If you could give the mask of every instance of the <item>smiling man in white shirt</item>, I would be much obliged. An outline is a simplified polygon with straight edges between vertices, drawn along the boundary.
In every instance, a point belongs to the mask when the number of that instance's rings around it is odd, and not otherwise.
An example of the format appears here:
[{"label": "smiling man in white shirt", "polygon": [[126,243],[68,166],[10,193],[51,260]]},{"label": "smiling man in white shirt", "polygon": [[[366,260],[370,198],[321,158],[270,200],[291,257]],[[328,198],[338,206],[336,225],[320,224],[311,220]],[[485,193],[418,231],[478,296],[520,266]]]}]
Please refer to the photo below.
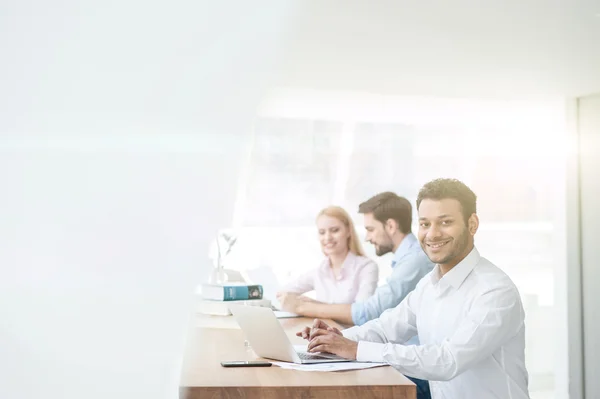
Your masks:
[{"label": "smiling man in white shirt", "polygon": [[[330,352],[347,358],[368,361],[386,362],[405,375],[430,381],[432,398],[485,398],[528,399],[528,374],[524,362],[525,331],[523,306],[516,286],[504,272],[480,255],[474,245],[474,238],[479,222],[476,212],[476,196],[464,183],[453,179],[437,179],[424,185],[417,198],[419,221],[418,239],[426,254],[437,265],[398,306],[385,312],[377,319],[341,332],[316,319],[313,328],[306,328],[297,334],[310,340],[309,350],[315,352]],[[415,334],[419,335],[420,345],[405,345]]]}]

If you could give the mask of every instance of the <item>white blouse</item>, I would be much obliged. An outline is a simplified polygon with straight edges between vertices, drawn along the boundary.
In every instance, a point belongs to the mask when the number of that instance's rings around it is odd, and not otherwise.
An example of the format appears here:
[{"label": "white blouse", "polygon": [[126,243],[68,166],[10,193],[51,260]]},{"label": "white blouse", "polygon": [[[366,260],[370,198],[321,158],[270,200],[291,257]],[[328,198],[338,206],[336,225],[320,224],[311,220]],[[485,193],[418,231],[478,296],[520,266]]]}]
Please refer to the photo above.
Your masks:
[{"label": "white blouse", "polygon": [[302,294],[314,290],[316,291],[316,299],[321,302],[332,304],[348,304],[366,299],[372,295],[377,287],[379,274],[379,270],[377,264],[372,260],[363,256],[359,256],[349,252],[341,267],[339,275],[336,277],[331,269],[329,259],[325,258],[319,267],[315,268],[300,276],[295,280],[285,285],[281,291]]}]

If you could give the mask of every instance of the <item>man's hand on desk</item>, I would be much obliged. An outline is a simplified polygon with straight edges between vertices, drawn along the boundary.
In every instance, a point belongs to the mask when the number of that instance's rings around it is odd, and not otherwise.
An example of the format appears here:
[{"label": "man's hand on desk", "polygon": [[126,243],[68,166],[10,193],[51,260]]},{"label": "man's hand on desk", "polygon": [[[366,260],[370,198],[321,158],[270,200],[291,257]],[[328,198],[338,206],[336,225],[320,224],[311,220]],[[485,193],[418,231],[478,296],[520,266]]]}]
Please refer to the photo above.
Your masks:
[{"label": "man's hand on desk", "polygon": [[330,326],[320,319],[315,319],[312,327],[306,327],[295,335],[309,340],[308,349],[309,352],[325,352],[332,353],[345,358],[353,360],[356,359],[358,343],[344,337],[339,329]]},{"label": "man's hand on desk", "polygon": [[334,327],[329,326],[323,321],[319,319],[315,319],[312,327],[306,327],[301,331],[295,334],[298,336],[310,341],[313,337],[315,332],[318,330],[327,330],[337,334],[342,335],[341,331]]},{"label": "man's hand on desk", "polygon": [[330,327],[327,330],[319,329],[313,332],[312,337],[308,345],[308,352],[325,352],[334,354],[350,360],[356,360],[357,354],[358,342],[346,338],[336,329],[337,331]]}]

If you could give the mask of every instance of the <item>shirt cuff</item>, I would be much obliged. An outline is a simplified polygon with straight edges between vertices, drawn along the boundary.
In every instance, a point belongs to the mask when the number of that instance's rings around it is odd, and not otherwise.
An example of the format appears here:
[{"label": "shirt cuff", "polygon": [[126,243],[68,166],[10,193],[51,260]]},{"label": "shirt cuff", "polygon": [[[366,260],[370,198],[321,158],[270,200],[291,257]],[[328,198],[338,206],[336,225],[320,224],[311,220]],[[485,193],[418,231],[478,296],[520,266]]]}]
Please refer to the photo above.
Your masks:
[{"label": "shirt cuff", "polygon": [[371,362],[386,363],[383,357],[384,348],[386,344],[373,342],[363,341],[358,342],[357,355],[357,361],[362,362]]},{"label": "shirt cuff", "polygon": [[351,340],[358,341],[358,340],[355,333],[358,329],[357,325],[352,327],[348,328],[341,331],[342,335],[346,338],[347,338]]}]

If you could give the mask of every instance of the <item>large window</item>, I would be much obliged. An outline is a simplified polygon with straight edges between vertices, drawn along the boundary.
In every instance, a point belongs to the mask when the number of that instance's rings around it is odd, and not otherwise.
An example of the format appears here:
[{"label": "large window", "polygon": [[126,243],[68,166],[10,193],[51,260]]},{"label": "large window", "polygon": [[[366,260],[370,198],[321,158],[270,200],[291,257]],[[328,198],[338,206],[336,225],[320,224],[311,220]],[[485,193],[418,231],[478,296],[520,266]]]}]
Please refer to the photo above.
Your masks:
[{"label": "large window", "polygon": [[[265,102],[257,117],[240,184],[233,224],[240,237],[235,263],[246,268],[269,266],[282,281],[316,265],[321,259],[314,224],[317,211],[330,204],[343,205],[355,219],[359,233],[363,235],[362,218],[357,213],[358,204],[380,191],[393,191],[408,198],[414,204],[417,192],[425,182],[438,177],[460,178],[476,192],[481,226],[475,242],[482,254],[508,273],[520,289],[527,312],[527,359],[532,398],[564,398],[567,391],[566,374],[561,364],[566,363],[566,335],[564,314],[559,311],[564,305],[562,282],[555,279],[565,270],[565,142],[563,101],[526,102],[390,98],[356,94],[326,95],[286,92],[277,94]],[[378,259],[382,281],[389,273],[389,256]],[[368,255],[376,259],[373,248],[365,244]]]}]

